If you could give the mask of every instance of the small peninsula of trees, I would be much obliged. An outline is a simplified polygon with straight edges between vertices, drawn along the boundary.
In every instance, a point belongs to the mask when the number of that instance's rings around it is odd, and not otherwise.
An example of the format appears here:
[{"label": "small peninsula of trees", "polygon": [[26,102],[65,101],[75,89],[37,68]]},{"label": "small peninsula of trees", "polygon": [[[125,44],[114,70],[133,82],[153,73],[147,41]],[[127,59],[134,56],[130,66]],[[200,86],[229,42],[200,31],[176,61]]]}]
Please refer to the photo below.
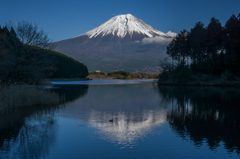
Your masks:
[{"label": "small peninsula of trees", "polygon": [[[19,26],[23,25],[20,30],[24,33],[24,27],[25,25],[27,30],[24,34],[25,38],[24,39],[22,34],[18,34],[19,30],[16,32],[14,28],[5,26],[3,27],[0,26],[0,85],[17,84],[25,83],[30,84],[37,84],[43,78],[76,77],[84,78],[88,75],[88,71],[87,67],[83,64],[61,53],[49,50],[51,49],[48,48],[54,45],[49,44],[49,40],[45,34],[42,31],[38,32],[37,27],[24,22],[19,24]],[[19,40],[22,35],[23,41]],[[29,36],[28,38],[25,36]]]},{"label": "small peninsula of trees", "polygon": [[209,25],[205,27],[202,22],[198,22],[190,31],[184,30],[179,33],[170,43],[167,48],[167,53],[170,57],[170,60],[161,61],[160,65],[162,69],[159,79],[159,82],[165,83],[171,81],[170,83],[188,83],[194,81],[210,81],[214,78],[216,79],[235,80],[239,79],[240,75],[240,15],[237,17],[233,14],[226,23],[224,27],[221,25],[220,21],[214,18],[211,19]]}]

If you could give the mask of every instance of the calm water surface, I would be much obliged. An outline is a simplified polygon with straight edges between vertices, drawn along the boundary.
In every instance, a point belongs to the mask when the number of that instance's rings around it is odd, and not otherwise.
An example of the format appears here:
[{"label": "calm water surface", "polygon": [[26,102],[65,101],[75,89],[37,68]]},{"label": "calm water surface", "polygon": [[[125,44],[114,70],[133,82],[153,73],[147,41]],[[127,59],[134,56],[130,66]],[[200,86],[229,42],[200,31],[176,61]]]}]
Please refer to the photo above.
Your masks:
[{"label": "calm water surface", "polygon": [[92,80],[87,86],[86,83],[73,81],[69,82],[52,82],[56,85],[50,90],[56,92],[61,96],[65,96],[65,102],[58,106],[46,107],[37,107],[22,110],[9,114],[1,114],[0,119],[0,158],[42,159],[43,158],[51,159],[82,158],[101,158],[105,159],[110,158],[239,158],[240,148],[240,93],[239,89],[232,88],[190,87],[174,87],[158,86],[150,81],[120,80]]}]

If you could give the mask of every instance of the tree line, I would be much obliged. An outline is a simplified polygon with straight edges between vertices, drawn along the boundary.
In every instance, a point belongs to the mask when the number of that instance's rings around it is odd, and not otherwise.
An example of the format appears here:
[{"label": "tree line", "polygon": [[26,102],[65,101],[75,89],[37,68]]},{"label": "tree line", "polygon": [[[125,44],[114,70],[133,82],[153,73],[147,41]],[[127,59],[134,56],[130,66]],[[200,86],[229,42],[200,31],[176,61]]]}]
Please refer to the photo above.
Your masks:
[{"label": "tree line", "polygon": [[9,26],[0,27],[0,85],[17,84],[26,83],[31,84],[35,84],[39,83],[41,79],[45,78],[68,77],[79,77],[84,78],[88,75],[88,71],[87,67],[83,64],[59,52],[51,51],[54,45],[43,31],[38,29],[37,25],[34,25],[30,23],[24,21],[19,23],[17,27]]},{"label": "tree line", "polygon": [[[185,80],[191,79],[191,75],[199,75],[205,74],[215,76],[221,76],[222,74],[226,75],[228,79],[234,79],[234,76],[240,76],[240,13],[237,18],[234,14],[229,18],[224,27],[222,25],[219,20],[215,19],[214,17],[211,19],[209,25],[205,27],[203,23],[201,22],[196,23],[194,27],[190,31],[184,30],[179,33],[170,43],[167,48],[167,53],[170,57],[172,61],[161,61],[160,65],[162,68],[160,78],[161,79],[177,78]],[[174,76],[170,75],[174,74]]]},{"label": "tree line", "polygon": [[158,74],[154,74],[138,73],[131,73],[123,71],[116,71],[108,73],[101,72],[97,72],[89,73],[88,78],[93,79],[156,79],[158,78]]}]

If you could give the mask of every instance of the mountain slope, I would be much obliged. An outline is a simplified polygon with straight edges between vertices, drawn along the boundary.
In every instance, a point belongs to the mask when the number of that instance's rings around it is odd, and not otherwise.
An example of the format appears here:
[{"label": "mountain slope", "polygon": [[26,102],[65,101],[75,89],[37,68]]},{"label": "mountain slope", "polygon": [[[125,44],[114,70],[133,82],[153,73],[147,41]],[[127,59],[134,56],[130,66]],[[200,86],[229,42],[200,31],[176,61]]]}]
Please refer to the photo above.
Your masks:
[{"label": "mountain slope", "polygon": [[[112,18],[98,27],[83,34],[73,38],[57,42],[56,43],[57,45],[56,50],[74,58],[86,64],[90,71],[99,70],[105,72],[111,72],[117,70],[132,72],[157,73],[158,71],[158,63],[159,59],[165,56],[166,48],[166,44],[171,40],[174,33],[170,32],[166,34],[156,29],[130,14],[116,16]],[[159,38],[162,42],[160,43],[158,42]]]}]

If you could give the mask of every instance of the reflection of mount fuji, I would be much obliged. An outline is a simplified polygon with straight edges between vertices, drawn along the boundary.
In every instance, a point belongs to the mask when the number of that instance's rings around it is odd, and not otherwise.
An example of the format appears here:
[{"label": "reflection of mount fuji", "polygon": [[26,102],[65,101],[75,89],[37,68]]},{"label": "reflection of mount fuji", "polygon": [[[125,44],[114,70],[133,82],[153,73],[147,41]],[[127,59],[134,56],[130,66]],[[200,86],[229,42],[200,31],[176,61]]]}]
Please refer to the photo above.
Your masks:
[{"label": "reflection of mount fuji", "polygon": [[[166,112],[162,110],[155,111],[147,110],[149,111],[144,111],[141,113],[136,114],[125,112],[119,112],[112,114],[106,113],[108,112],[93,111],[90,115],[89,122],[91,126],[96,128],[99,129],[99,133],[101,137],[112,142],[120,144],[126,146],[131,145],[137,140],[145,138],[148,135],[155,132],[153,130],[155,126],[158,126],[166,120]],[[109,121],[109,119],[112,119],[113,121]]]},{"label": "reflection of mount fuji", "polygon": [[[95,129],[100,138],[105,140],[125,146],[131,146],[139,140],[146,138],[148,135],[155,134],[158,129],[155,128],[159,126],[166,120],[166,113],[164,108],[160,108],[158,102],[159,96],[157,92],[153,88],[152,83],[144,83],[146,84],[133,85],[129,85],[89,86],[87,95],[80,99],[69,103],[69,107],[71,107],[67,113],[68,115],[71,114],[71,117],[83,121]],[[84,112],[83,114],[78,112]],[[114,120],[111,122],[108,120]]]}]

